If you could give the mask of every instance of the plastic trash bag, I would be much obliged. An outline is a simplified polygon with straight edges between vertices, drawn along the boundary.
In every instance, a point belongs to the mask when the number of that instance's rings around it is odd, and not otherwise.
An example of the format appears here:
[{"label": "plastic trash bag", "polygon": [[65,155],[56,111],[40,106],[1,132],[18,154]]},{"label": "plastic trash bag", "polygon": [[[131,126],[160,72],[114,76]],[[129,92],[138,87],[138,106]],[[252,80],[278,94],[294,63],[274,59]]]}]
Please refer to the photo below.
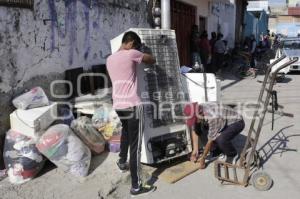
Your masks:
[{"label": "plastic trash bag", "polygon": [[4,151],[3,156],[4,154],[4,162],[7,169],[8,174],[10,182],[14,184],[21,184],[26,182],[35,177],[43,167],[45,162],[43,156],[38,150],[35,145],[35,141],[33,139],[23,135],[15,131],[11,130],[7,132],[5,140]]},{"label": "plastic trash bag", "polygon": [[108,145],[108,150],[111,152],[116,153],[120,152],[120,143],[121,135],[115,135],[117,136],[112,136],[108,142],[107,147]]},{"label": "plastic trash bag", "polygon": [[63,124],[58,124],[49,128],[41,137],[36,145],[39,151],[44,155],[60,169],[68,173],[70,173],[76,176],[86,176],[88,173],[91,157],[91,152],[88,147],[83,144],[82,142],[73,132],[67,125]]},{"label": "plastic trash bag", "polygon": [[192,68],[185,66],[181,66],[180,69],[180,73],[183,74],[190,72],[192,69]]},{"label": "plastic trash bag", "polygon": [[96,110],[92,118],[92,122],[95,128],[98,129],[99,132],[101,132],[105,139],[108,140],[114,135],[118,135],[121,134],[122,126],[121,122],[117,114],[114,109],[113,109],[111,104],[106,104],[107,103],[104,104]]},{"label": "plastic trash bag", "polygon": [[7,177],[7,170],[5,169],[1,170],[0,171],[0,181],[1,181]]},{"label": "plastic trash bag", "polygon": [[99,154],[103,152],[105,149],[105,140],[102,134],[96,130],[94,126],[92,124],[91,119],[85,116],[81,117],[80,117],[75,120],[72,121],[71,126],[72,129],[77,136],[96,154]]},{"label": "plastic trash bag", "polygon": [[22,110],[28,109],[45,106],[49,105],[49,101],[48,98],[45,93],[41,87],[34,87],[36,88],[32,88],[30,91],[23,94],[19,96],[12,101],[13,105],[18,109],[24,109]]}]

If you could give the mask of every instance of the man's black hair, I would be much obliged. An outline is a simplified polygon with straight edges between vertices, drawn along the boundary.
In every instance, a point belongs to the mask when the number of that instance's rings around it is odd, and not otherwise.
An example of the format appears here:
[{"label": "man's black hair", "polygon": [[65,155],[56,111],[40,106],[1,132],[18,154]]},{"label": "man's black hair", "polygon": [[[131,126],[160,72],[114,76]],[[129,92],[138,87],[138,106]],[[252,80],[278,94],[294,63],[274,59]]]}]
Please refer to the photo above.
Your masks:
[{"label": "man's black hair", "polygon": [[223,38],[223,34],[222,33],[218,33],[217,38],[218,40],[222,38]]},{"label": "man's black hair", "polygon": [[216,32],[211,32],[211,36],[212,38],[216,38],[217,36]]},{"label": "man's black hair", "polygon": [[208,34],[206,30],[204,30],[201,35],[201,38],[207,38],[208,36]]},{"label": "man's black hair", "polygon": [[139,36],[134,32],[133,31],[129,31],[125,33],[122,39],[122,43],[125,44],[129,42],[133,41],[133,46],[135,49],[139,49],[141,46],[141,40]]}]

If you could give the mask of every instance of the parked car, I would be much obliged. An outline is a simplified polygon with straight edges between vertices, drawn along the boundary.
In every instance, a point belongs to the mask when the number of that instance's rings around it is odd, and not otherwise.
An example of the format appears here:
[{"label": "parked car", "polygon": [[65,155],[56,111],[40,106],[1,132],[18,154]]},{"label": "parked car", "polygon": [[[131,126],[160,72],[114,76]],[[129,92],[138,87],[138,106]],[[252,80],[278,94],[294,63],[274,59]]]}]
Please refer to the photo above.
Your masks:
[{"label": "parked car", "polygon": [[[284,62],[288,62],[287,61],[297,57],[298,59],[300,58],[300,38],[296,37],[288,37],[286,38],[281,38],[280,45],[276,52],[275,59],[271,59],[270,62],[271,63],[275,60],[279,58],[283,55],[286,55],[286,58],[280,62],[279,61],[278,65],[282,65]],[[300,60],[299,60],[298,61],[288,67],[287,67],[283,69],[278,73],[282,76],[283,76],[289,72],[294,71],[300,71]]]}]

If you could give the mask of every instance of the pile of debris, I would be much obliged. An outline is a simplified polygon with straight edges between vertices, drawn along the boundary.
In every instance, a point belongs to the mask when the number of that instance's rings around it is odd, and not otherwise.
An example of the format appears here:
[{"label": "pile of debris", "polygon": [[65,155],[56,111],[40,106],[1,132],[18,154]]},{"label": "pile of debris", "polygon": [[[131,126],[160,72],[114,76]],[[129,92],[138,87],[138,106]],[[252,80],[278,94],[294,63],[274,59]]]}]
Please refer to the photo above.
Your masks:
[{"label": "pile of debris", "polygon": [[45,93],[41,87],[36,87],[14,99],[12,104],[17,108],[10,116],[10,122],[11,128],[6,134],[3,155],[7,174],[11,183],[16,184],[22,184],[34,178],[41,170],[42,170],[47,158],[60,169],[75,176],[87,176],[89,171],[90,162],[93,155],[99,155],[107,149],[112,152],[119,152],[120,148],[120,136],[122,128],[121,123],[111,104],[111,89],[100,89],[93,95],[87,95],[75,98],[72,102],[76,109],[75,113],[71,108],[67,108],[59,103],[49,101]]}]

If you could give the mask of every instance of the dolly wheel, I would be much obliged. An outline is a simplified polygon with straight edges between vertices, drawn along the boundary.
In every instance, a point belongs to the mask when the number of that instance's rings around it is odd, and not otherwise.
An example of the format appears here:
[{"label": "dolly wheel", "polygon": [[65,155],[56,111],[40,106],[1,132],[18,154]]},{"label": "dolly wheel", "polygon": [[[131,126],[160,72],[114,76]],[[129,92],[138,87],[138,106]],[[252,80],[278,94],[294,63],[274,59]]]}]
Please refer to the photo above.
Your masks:
[{"label": "dolly wheel", "polygon": [[252,183],[255,188],[260,191],[266,191],[270,189],[273,183],[273,181],[271,177],[266,172],[258,171],[259,172],[255,172],[252,176]]}]

